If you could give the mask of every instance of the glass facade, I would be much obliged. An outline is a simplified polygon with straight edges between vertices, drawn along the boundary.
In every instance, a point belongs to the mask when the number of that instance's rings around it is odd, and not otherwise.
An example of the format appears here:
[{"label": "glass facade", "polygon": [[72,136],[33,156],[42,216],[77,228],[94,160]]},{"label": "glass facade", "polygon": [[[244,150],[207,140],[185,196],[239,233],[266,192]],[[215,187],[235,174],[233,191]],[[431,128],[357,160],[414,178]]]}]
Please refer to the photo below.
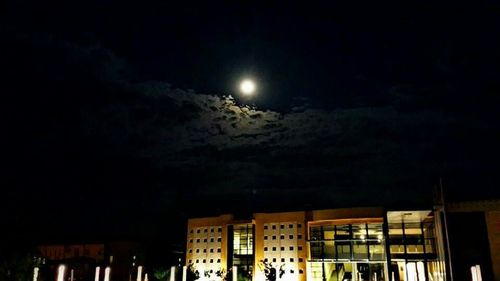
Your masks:
[{"label": "glass facade", "polygon": [[251,280],[254,260],[254,228],[253,224],[249,223],[250,224],[244,224],[234,225],[232,229],[232,259],[230,259],[232,262],[231,266],[236,266],[238,269],[238,280]]},{"label": "glass facade", "polygon": [[327,281],[358,280],[364,280],[377,281],[386,280],[385,275],[386,254],[385,253],[385,241],[383,233],[383,222],[378,223],[340,224],[330,224],[314,225],[310,226],[309,253],[309,276],[308,280]]}]

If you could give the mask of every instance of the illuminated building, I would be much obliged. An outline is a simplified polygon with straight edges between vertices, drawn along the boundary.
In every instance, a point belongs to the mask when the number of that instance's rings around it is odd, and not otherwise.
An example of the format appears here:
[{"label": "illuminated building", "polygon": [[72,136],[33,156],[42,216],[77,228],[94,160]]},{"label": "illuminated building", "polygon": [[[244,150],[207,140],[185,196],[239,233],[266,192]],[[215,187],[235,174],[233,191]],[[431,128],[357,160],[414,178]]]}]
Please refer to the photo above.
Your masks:
[{"label": "illuminated building", "polygon": [[233,215],[222,215],[218,217],[188,219],[186,265],[192,264],[199,273],[202,280],[220,280],[216,273],[220,271],[227,272],[236,267],[239,276],[252,280],[265,281],[267,275],[276,275],[276,280],[299,281],[368,280],[372,281],[391,280],[446,280],[445,249],[443,239],[441,217],[438,212],[430,210],[390,211],[379,208],[353,208],[343,209],[272,213],[255,213],[247,220],[236,220]]}]

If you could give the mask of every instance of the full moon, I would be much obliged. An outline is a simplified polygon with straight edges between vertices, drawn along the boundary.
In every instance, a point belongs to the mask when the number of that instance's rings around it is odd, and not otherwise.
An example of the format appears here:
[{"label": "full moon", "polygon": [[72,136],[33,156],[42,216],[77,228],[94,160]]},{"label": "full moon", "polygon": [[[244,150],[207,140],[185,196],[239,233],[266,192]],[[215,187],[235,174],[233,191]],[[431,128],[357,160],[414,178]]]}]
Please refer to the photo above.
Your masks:
[{"label": "full moon", "polygon": [[241,82],[240,87],[241,92],[245,95],[251,95],[255,92],[256,86],[254,82],[250,80],[245,80]]}]

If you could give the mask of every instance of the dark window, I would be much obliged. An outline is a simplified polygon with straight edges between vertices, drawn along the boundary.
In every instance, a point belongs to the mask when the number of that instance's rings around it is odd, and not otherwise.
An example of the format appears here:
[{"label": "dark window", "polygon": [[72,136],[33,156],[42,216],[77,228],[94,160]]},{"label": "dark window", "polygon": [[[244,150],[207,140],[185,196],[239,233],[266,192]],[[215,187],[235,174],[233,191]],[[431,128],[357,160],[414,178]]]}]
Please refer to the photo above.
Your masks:
[{"label": "dark window", "polygon": [[281,262],[285,262],[285,258],[281,258]]},{"label": "dark window", "polygon": [[192,253],[192,249],[191,250],[190,248],[189,253]]},{"label": "dark window", "polygon": [[290,262],[294,262],[294,258],[290,258]]},{"label": "dark window", "polygon": [[293,235],[289,235],[289,239],[293,239]]},{"label": "dark window", "polygon": [[293,228],[293,224],[289,224],[289,228]]},{"label": "dark window", "polygon": [[222,228],[220,226],[218,229],[218,232],[222,232]]},{"label": "dark window", "polygon": [[294,249],[293,245],[292,247],[291,245],[289,248],[290,251],[293,251]]},{"label": "dark window", "polygon": [[212,233],[214,232],[214,228],[212,228],[210,229]]},{"label": "dark window", "polygon": [[200,239],[197,239],[196,242],[199,243],[200,243]]},{"label": "dark window", "polygon": [[199,253],[199,249],[196,249],[196,253]]},{"label": "dark window", "polygon": [[207,239],[205,237],[204,242],[207,242]]},{"label": "dark window", "polygon": [[299,258],[299,262],[303,262],[303,258]]},{"label": "dark window", "polygon": [[192,262],[192,260],[188,260],[190,261],[187,263],[191,264]]},{"label": "dark window", "polygon": [[297,227],[300,228],[302,227],[302,224],[298,223],[300,224],[297,224]]},{"label": "dark window", "polygon": [[206,263],[206,259],[203,259],[203,263]]},{"label": "dark window", "polygon": [[268,251],[268,247],[264,247],[264,251]]},{"label": "dark window", "polygon": [[217,263],[220,263],[221,261],[221,259],[217,259]]},{"label": "dark window", "polygon": [[264,225],[264,229],[267,230],[268,229],[268,225]]},{"label": "dark window", "polygon": [[207,233],[208,231],[207,227],[206,229],[205,227],[204,232]]},{"label": "dark window", "polygon": [[286,228],[285,227],[284,223],[283,225],[282,223],[280,227],[282,228],[280,229],[282,229]]},{"label": "dark window", "polygon": [[274,234],[272,237],[272,240],[276,240],[276,236]]},{"label": "dark window", "polygon": [[293,274],[294,274],[294,270],[292,269],[290,269],[290,273]]},{"label": "dark window", "polygon": [[199,229],[198,228],[197,233],[200,233],[201,230]]},{"label": "dark window", "polygon": [[297,239],[302,239],[302,235],[300,233],[298,236],[297,234]]},{"label": "dark window", "polygon": [[268,240],[268,236],[264,236],[264,240]]},{"label": "dark window", "polygon": [[210,263],[213,263],[214,260],[212,259],[210,259]]},{"label": "dark window", "polygon": [[303,270],[301,269],[299,269],[299,274],[303,274]]},{"label": "dark window", "polygon": [[193,239],[190,239],[189,242],[192,243],[193,243]]},{"label": "dark window", "polygon": [[272,227],[272,229],[276,229],[276,225],[273,224]]},{"label": "dark window", "polygon": [[196,263],[199,263],[199,260],[197,258]]},{"label": "dark window", "polygon": [[302,246],[298,246],[298,250],[301,251],[302,251]]},{"label": "dark window", "polygon": [[265,258],[264,261],[267,262],[268,262],[268,258]]},{"label": "dark window", "polygon": [[280,239],[285,239],[285,235],[280,235]]},{"label": "dark window", "polygon": [[273,258],[273,262],[276,262],[276,258]]},{"label": "dark window", "polygon": [[190,233],[193,233],[193,229],[192,230],[191,228]]},{"label": "dark window", "polygon": [[213,253],[214,251],[214,249],[210,249],[210,253]]},{"label": "dark window", "polygon": [[219,242],[221,242],[221,237],[220,237],[216,240]]},{"label": "dark window", "polygon": [[276,247],[272,247],[272,251],[276,251]]},{"label": "dark window", "polygon": [[217,251],[219,254],[221,252],[221,248],[218,248]]},{"label": "dark window", "polygon": [[206,253],[208,251],[205,249],[203,249],[203,252]]},{"label": "dark window", "polygon": [[283,251],[285,250],[285,247],[280,247],[280,250]]},{"label": "dark window", "polygon": [[211,237],[210,242],[214,242],[214,238],[212,238]]}]

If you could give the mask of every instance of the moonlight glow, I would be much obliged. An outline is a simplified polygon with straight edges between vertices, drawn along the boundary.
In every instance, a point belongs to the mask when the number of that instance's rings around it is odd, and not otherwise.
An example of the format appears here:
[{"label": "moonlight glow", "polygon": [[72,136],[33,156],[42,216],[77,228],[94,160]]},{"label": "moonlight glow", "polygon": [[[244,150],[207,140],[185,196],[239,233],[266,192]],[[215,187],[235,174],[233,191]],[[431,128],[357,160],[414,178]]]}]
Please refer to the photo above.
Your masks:
[{"label": "moonlight glow", "polygon": [[240,85],[240,89],[243,94],[248,96],[253,94],[255,91],[256,87],[254,82],[250,80],[243,80]]}]

